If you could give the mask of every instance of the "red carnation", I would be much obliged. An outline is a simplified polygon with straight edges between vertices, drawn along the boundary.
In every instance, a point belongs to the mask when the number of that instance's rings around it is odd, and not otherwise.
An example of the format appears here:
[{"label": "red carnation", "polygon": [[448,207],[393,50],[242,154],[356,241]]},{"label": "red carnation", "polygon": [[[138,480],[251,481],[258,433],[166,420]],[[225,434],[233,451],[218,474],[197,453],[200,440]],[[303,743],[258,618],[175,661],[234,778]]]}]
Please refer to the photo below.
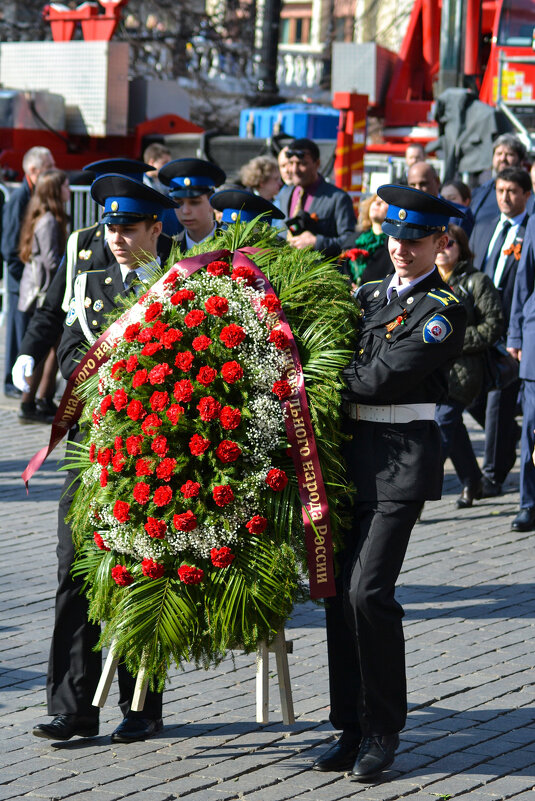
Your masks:
[{"label": "red carnation", "polygon": [[116,410],[117,411],[121,411],[128,403],[128,398],[126,393],[123,388],[119,388],[114,392],[113,397],[113,404]]},{"label": "red carnation", "polygon": [[184,565],[179,568],[177,572],[179,577],[182,582],[188,585],[194,585],[199,584],[203,581],[204,574],[203,570],[198,568],[186,565]]},{"label": "red carnation", "polygon": [[259,515],[255,515],[245,524],[247,528],[251,534],[259,534],[263,533],[267,526],[267,519],[264,517]]},{"label": "red carnation", "polygon": [[170,481],[177,463],[176,459],[170,457],[166,457],[157,465],[156,470],[156,476],[161,480]]},{"label": "red carnation", "polygon": [[97,428],[99,428],[100,424],[101,416],[99,412],[95,410],[94,410],[92,414],[92,421],[93,425]]},{"label": "red carnation", "polygon": [[193,328],[199,326],[203,322],[206,317],[205,312],[200,309],[194,309],[189,312],[185,315],[184,320],[185,325],[189,328]]},{"label": "red carnation", "polygon": [[132,381],[132,386],[135,388],[141,386],[147,382],[148,378],[148,373],[146,369],[139,369],[134,375]]},{"label": "red carnation", "polygon": [[110,551],[110,549],[105,543],[101,535],[96,531],[95,531],[93,537],[94,535],[94,539],[95,543],[100,550],[109,551]]},{"label": "red carnation", "polygon": [[167,485],[165,485],[157,488],[154,494],[153,499],[155,505],[159,507],[167,505],[172,499],[173,493],[171,487]]},{"label": "red carnation", "polygon": [[104,417],[111,406],[112,402],[112,396],[108,393],[102,400],[100,404],[100,412]]},{"label": "red carnation", "polygon": [[168,404],[169,400],[169,394],[165,391],[155,391],[151,396],[149,403],[152,409],[156,412],[163,411]]},{"label": "red carnation", "polygon": [[208,349],[212,343],[212,340],[208,336],[204,335],[199,336],[194,338],[192,342],[192,346],[194,350],[198,352],[203,351]]},{"label": "red carnation", "polygon": [[151,329],[152,334],[152,338],[156,340],[161,340],[165,333],[168,328],[168,324],[158,319],[153,325]]},{"label": "red carnation", "polygon": [[234,494],[232,488],[228,485],[215,486],[212,494],[215,502],[219,507],[223,507],[231,503],[234,499]]},{"label": "red carnation", "polygon": [[137,337],[141,329],[141,324],[138,322],[127,326],[123,334],[124,339],[129,342],[134,341]]},{"label": "red carnation", "polygon": [[200,489],[200,483],[188,480],[181,486],[180,490],[185,498],[193,498],[198,496]]},{"label": "red carnation", "polygon": [[194,354],[190,351],[185,351],[177,353],[175,360],[175,366],[184,372],[189,372],[194,361]]},{"label": "red carnation", "polygon": [[114,363],[111,369],[111,373],[112,377],[116,380],[120,380],[122,373],[126,367],[126,359],[121,359]]},{"label": "red carnation", "polygon": [[[160,342],[150,342],[146,343],[141,351],[141,355],[146,356],[152,356],[160,350],[161,350],[163,346]],[[151,382],[154,383],[156,382]]]},{"label": "red carnation", "polygon": [[286,486],[288,482],[288,477],[284,471],[276,468],[273,468],[269,470],[265,480],[269,487],[275,491],[282,491]]},{"label": "red carnation", "polygon": [[234,430],[240,425],[241,419],[241,413],[239,409],[236,409],[229,406],[224,406],[221,410],[219,417],[222,427],[228,430]]},{"label": "red carnation", "polygon": [[228,440],[223,440],[216,449],[216,456],[224,463],[228,463],[236,461],[242,452],[240,447],[235,442]]},{"label": "red carnation", "polygon": [[150,497],[150,485],[144,482],[139,482],[134,485],[133,491],[133,495],[134,499],[138,504],[143,505],[147,503]]},{"label": "red carnation", "polygon": [[241,265],[234,268],[230,277],[234,280],[244,279],[242,280],[249,285],[250,285],[254,282],[255,276],[254,270],[250,267],[245,265]]},{"label": "red carnation", "polygon": [[149,436],[155,436],[158,428],[162,425],[163,421],[157,414],[151,413],[146,417],[141,425],[141,427],[144,433]]},{"label": "red carnation", "polygon": [[167,529],[167,525],[165,521],[149,516],[146,523],[144,525],[145,530],[150,537],[156,539],[164,539]]},{"label": "red carnation", "polygon": [[126,363],[126,371],[130,373],[134,371],[137,368],[138,364],[138,357],[135,353],[128,358],[128,359]]},{"label": "red carnation", "polygon": [[213,548],[211,549],[210,554],[211,560],[214,567],[221,568],[225,568],[229,566],[232,562],[234,560],[235,556],[227,546],[224,546],[219,549]]},{"label": "red carnation", "polygon": [[182,332],[178,329],[174,328],[170,328],[164,332],[161,337],[161,341],[165,349],[171,349],[174,343],[181,340],[183,336]]},{"label": "red carnation", "polygon": [[186,532],[191,531],[195,529],[197,525],[197,519],[194,513],[190,510],[189,510],[181,514],[175,514],[173,517],[173,524],[178,531],[182,531]]},{"label": "red carnation", "polygon": [[123,438],[120,436],[116,436],[114,442],[114,446],[116,451],[122,451],[124,446]]},{"label": "red carnation", "polygon": [[144,438],[140,435],[132,435],[126,438],[126,449],[128,454],[133,456],[140,455],[142,451],[142,445]]},{"label": "red carnation", "polygon": [[108,465],[111,460],[112,456],[112,450],[109,448],[99,448],[97,455],[97,460],[98,464],[104,467]]},{"label": "red carnation", "polygon": [[221,404],[211,396],[208,396],[201,398],[197,406],[200,418],[205,422],[210,421],[218,417],[221,409]]},{"label": "red carnation", "polygon": [[137,337],[137,341],[142,344],[149,343],[152,339],[152,328],[148,327],[141,330]]},{"label": "red carnation", "polygon": [[215,261],[211,262],[207,265],[206,269],[208,273],[215,276],[219,276],[223,275],[228,276],[230,273],[230,269],[229,265],[225,261]]},{"label": "red carnation", "polygon": [[94,463],[96,460],[96,447],[95,443],[91,443],[89,449],[89,458],[90,462]]},{"label": "red carnation", "polygon": [[167,439],[164,435],[160,435],[155,438],[152,443],[151,448],[153,452],[162,457],[165,456],[168,450],[168,444]]},{"label": "red carnation", "polygon": [[273,393],[276,394],[280,401],[289,397],[294,393],[289,383],[285,380],[280,380],[275,382],[274,383],[272,389]]},{"label": "red carnation", "polygon": [[162,383],[165,381],[166,376],[170,375],[172,371],[171,367],[166,362],[156,365],[150,370],[149,375],[149,381],[152,385]]},{"label": "red carnation", "polygon": [[178,280],[179,276],[178,272],[175,271],[174,273],[168,273],[163,282],[164,286],[168,288],[169,287],[174,287],[176,284]]},{"label": "red carnation", "polygon": [[104,488],[107,486],[108,480],[108,475],[109,477],[108,471],[106,468],[102,468],[100,473],[99,482],[101,487]]},{"label": "red carnation", "polygon": [[205,307],[207,312],[212,315],[219,317],[223,316],[228,310],[228,302],[227,298],[215,295],[208,298],[205,302]]},{"label": "red carnation", "polygon": [[187,379],[183,379],[175,383],[173,393],[174,396],[177,401],[186,403],[190,401],[192,397],[193,393],[193,386],[191,382]]},{"label": "red carnation", "polygon": [[118,586],[125,587],[130,585],[134,582],[134,578],[127,568],[122,565],[117,565],[111,569],[111,574],[113,579]]},{"label": "red carnation", "polygon": [[121,472],[126,462],[126,459],[122,453],[118,453],[113,456],[111,461],[114,472]]},{"label": "red carnation", "polygon": [[139,477],[153,474],[154,470],[154,465],[150,458],[142,458],[138,460],[137,459],[135,467],[136,475]]},{"label": "red carnation", "polygon": [[234,384],[243,377],[243,369],[239,363],[235,361],[230,361],[223,364],[221,370],[221,375],[224,381],[229,384]]},{"label": "red carnation", "polygon": [[177,404],[172,404],[166,411],[166,415],[170,422],[174,425],[176,425],[179,419],[185,411],[184,407]]},{"label": "red carnation", "polygon": [[194,434],[191,438],[189,442],[189,448],[192,455],[197,456],[203,454],[207,450],[211,443],[211,441],[202,437],[198,434]]},{"label": "red carnation", "polygon": [[145,409],[140,401],[134,398],[129,404],[127,409],[127,413],[128,417],[134,421],[138,420],[146,415]]},{"label": "red carnation", "polygon": [[130,518],[129,512],[130,508],[130,504],[124,501],[118,500],[115,503],[113,510],[113,515],[118,522],[122,523],[127,522]]},{"label": "red carnation", "polygon": [[204,366],[200,368],[200,369],[196,377],[197,382],[203,385],[203,386],[207,386],[213,382],[217,375],[217,370],[208,366]]},{"label": "red carnation", "polygon": [[145,313],[144,318],[146,322],[150,322],[159,318],[163,309],[163,306],[161,302],[154,302],[146,309]]},{"label": "red carnation", "polygon": [[244,339],[246,335],[245,330],[239,325],[233,323],[221,329],[220,336],[221,342],[228,348],[233,348],[239,345]]},{"label": "red carnation", "polygon": [[260,305],[266,308],[268,312],[275,312],[280,311],[282,307],[280,301],[276,295],[272,294],[267,294],[263,300],[261,300]]},{"label": "red carnation", "polygon": [[192,290],[186,289],[180,289],[170,298],[170,302],[174,305],[181,305],[185,301],[193,300],[195,298],[195,294]]},{"label": "red carnation", "polygon": [[276,328],[271,331],[269,338],[269,342],[274,344],[276,348],[280,350],[284,349],[288,346],[289,342],[288,336],[286,334],[281,328]]},{"label": "red carnation", "polygon": [[156,579],[160,578],[164,575],[165,571],[165,566],[156,562],[149,558],[144,558],[141,563],[142,574],[152,579]]}]

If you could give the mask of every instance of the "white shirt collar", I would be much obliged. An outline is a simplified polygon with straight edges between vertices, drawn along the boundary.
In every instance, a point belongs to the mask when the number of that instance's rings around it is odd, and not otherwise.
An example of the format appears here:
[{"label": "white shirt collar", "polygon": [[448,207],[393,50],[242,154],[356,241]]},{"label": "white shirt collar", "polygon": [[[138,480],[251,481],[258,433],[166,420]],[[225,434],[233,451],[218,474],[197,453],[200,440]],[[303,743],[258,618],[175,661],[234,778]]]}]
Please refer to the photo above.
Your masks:
[{"label": "white shirt collar", "polygon": [[431,275],[436,269],[434,264],[431,270],[407,283],[402,283],[397,273],[395,272],[386,290],[387,301],[390,302],[392,291],[395,288],[399,297],[400,296],[408,292],[416,285]]},{"label": "white shirt collar", "polygon": [[187,248],[188,250],[212,237],[214,235],[216,228],[215,222],[212,229],[205,237],[198,241],[194,241],[189,235],[185,228],[185,236]]}]

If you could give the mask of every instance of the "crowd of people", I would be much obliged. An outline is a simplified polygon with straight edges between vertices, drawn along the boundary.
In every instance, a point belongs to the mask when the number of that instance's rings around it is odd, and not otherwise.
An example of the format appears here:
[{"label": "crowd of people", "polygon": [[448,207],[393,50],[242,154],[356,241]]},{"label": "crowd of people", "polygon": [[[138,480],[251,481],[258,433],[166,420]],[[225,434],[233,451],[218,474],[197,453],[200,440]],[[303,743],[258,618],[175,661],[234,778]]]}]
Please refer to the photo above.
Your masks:
[{"label": "crowd of people", "polygon": [[[343,733],[332,748],[314,762],[314,770],[350,771],[359,780],[377,776],[393,762],[407,713],[402,611],[395,598],[395,587],[411,533],[425,501],[441,497],[444,460],[450,456],[463,488],[456,506],[468,508],[479,498],[499,496],[515,462],[517,441],[521,439],[520,509],[511,526],[516,531],[535,530],[535,337],[535,217],[530,217],[534,198],[526,152],[519,138],[506,133],[495,141],[491,178],[472,192],[460,179],[442,183],[421,145],[407,147],[404,184],[383,186],[361,203],[357,223],[351,197],[322,177],[318,144],[306,138],[292,140],[274,157],[257,157],[243,167],[232,185],[219,165],[197,158],[174,159],[163,145],[150,145],[142,162],[119,158],[89,164],[92,197],[104,210],[99,223],[67,236],[68,179],[45,148],[33,148],[24,156],[24,181],[4,205],[2,251],[7,267],[8,306],[4,392],[21,400],[20,422],[51,422],[58,359],[64,379],[73,374],[80,351],[95,342],[117,297],[135,291],[153,264],[165,264],[174,243],[182,253],[216,236],[219,228],[258,217],[277,226],[290,247],[311,248],[338,262],[364,312],[352,360],[343,371],[343,407],[349,437],[344,453],[349,475],[357,489],[352,525],[340,555],[336,598],[326,600],[332,725]],[[70,574],[75,551],[66,517],[77,480],[76,472],[68,476],[60,506],[58,533],[59,584],[47,682],[48,711],[54,720],[34,726],[34,735],[56,741],[98,734],[98,709],[91,704],[100,673],[99,627],[89,622],[81,578]],[[143,712],[131,711],[133,680],[123,664],[119,674],[122,720],[112,735],[112,742],[126,743],[150,737],[162,728],[162,694],[149,693]],[[482,466],[477,462],[463,418],[466,411],[485,429],[485,451]],[[69,434],[75,440],[81,436],[76,426]]]}]

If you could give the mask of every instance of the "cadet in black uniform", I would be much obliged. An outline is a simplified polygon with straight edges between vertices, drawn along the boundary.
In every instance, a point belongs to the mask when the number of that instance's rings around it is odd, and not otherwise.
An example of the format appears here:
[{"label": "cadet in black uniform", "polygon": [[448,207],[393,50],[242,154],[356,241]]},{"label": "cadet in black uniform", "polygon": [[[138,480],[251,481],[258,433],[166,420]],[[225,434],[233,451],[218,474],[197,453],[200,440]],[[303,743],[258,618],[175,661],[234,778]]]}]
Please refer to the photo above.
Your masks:
[{"label": "cadet in black uniform", "polygon": [[336,596],[326,602],[331,710],[330,721],[343,735],[313,766],[316,770],[351,771],[351,776],[366,781],[392,764],[407,711],[402,608],[395,599],[395,586],[413,527],[425,500],[440,499],[443,473],[439,428],[434,420],[435,404],[446,397],[449,362],[461,353],[466,323],[465,310],[442,280],[434,263],[437,253],[446,247],[448,218],[459,213],[453,205],[415,189],[383,185],[377,194],[390,204],[382,230],[390,236],[388,244],[395,275],[363,285],[358,295],[363,311],[355,355],[342,374],[348,389],[343,393],[348,430],[352,437],[345,454],[350,476],[357,489],[353,530],[346,535]]},{"label": "cadet in black uniform", "polygon": [[[94,342],[104,325],[104,315],[116,306],[116,297],[129,291],[129,277],[135,271],[142,281],[151,266],[139,265],[138,260],[150,254],[157,260],[157,242],[162,226],[160,219],[164,209],[175,207],[174,201],[133,179],[119,175],[99,177],[92,185],[91,194],[96,201],[106,207],[102,221],[107,227],[108,244],[115,260],[105,270],[94,270],[78,275],[58,352],[59,366],[65,378],[69,378],[88,343]],[[90,737],[98,734],[98,709],[91,705],[101,672],[101,655],[93,650],[99,639],[99,626],[88,622],[88,601],[81,592],[83,580],[70,574],[74,553],[70,527],[65,521],[76,486],[77,475],[75,471],[67,474],[64,493],[60,501],[58,525],[58,588],[56,596],[55,621],[50,653],[47,681],[48,713],[55,716],[52,722],[37,725],[33,730],[34,735],[54,740],[67,740],[74,736]],[[148,690],[143,712],[132,712],[130,706],[136,682],[123,665],[119,665],[119,702],[124,718],[112,735],[112,742],[131,742],[149,737],[162,728],[162,695]],[[79,438],[78,432],[72,429],[69,436]]]},{"label": "cadet in black uniform", "polygon": [[[51,345],[57,342],[62,333],[64,320],[71,300],[74,280],[78,274],[94,269],[104,269],[116,261],[106,242],[105,224],[100,221],[89,227],[76,230],[69,236],[64,257],[47,292],[43,305],[35,311],[21,343],[20,352],[12,371],[14,385],[22,391],[27,391],[28,386],[27,381],[36,366],[46,355]],[[87,164],[83,169],[97,177],[110,173],[120,174],[142,183],[144,173],[153,168],[143,162],[130,159],[107,159]],[[162,233],[158,241],[158,253],[162,263],[166,263],[174,240]]]}]

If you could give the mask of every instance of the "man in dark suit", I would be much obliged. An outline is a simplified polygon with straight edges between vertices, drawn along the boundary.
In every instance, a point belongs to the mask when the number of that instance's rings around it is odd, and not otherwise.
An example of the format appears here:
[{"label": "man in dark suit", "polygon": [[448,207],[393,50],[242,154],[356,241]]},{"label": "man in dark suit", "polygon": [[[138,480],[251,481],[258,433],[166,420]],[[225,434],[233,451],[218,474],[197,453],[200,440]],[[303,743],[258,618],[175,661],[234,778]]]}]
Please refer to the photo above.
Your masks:
[{"label": "man in dark suit", "polygon": [[[528,173],[519,166],[503,169],[496,177],[495,195],[499,214],[477,222],[470,238],[470,246],[474,255],[474,266],[488,275],[496,286],[500,295],[505,322],[505,331],[509,325],[516,273],[528,218],[526,211],[527,202],[531,194],[531,181]],[[485,431],[485,450],[482,486],[476,493],[482,497],[493,497],[501,494],[502,484],[515,463],[518,432],[515,416],[519,384],[516,380],[507,388],[486,390],[468,410]]]},{"label": "man in dark suit", "polygon": [[[473,190],[470,207],[476,221],[480,221],[486,218],[494,217],[500,213],[496,198],[496,176],[504,169],[511,167],[516,167],[520,168],[526,157],[526,149],[520,139],[513,134],[507,133],[498,137],[494,142],[493,151],[492,167],[493,177]],[[533,212],[535,197],[531,192],[526,209],[529,215]]]},{"label": "man in dark suit", "polygon": [[[102,329],[107,327],[106,314],[116,306],[116,297],[127,293],[136,279],[142,280],[150,273],[151,264],[141,263],[149,254],[157,264],[157,243],[162,227],[161,219],[164,209],[175,207],[173,201],[140,182],[121,175],[105,175],[94,181],[91,190],[93,198],[106,208],[102,221],[107,227],[107,241],[115,260],[105,270],[91,270],[77,276],[63,335],[58,350],[58,361],[64,377],[69,378],[87,347],[95,341]],[[67,473],[64,492],[60,501],[58,521],[58,587],[55,606],[55,620],[50,652],[47,680],[48,713],[54,717],[50,723],[39,724],[32,730],[35,736],[52,740],[70,740],[73,736],[90,737],[98,734],[98,710],[92,703],[101,670],[101,655],[94,650],[99,638],[99,626],[88,621],[88,603],[82,592],[83,579],[71,575],[74,552],[71,529],[66,520],[77,484],[77,471]],[[143,712],[131,711],[135,681],[123,665],[119,665],[119,704],[124,717],[112,735],[112,742],[128,743],[150,737],[162,728],[162,694],[148,690]],[[70,433],[70,437],[80,439],[77,425]]]},{"label": "man in dark suit", "polygon": [[297,220],[290,227],[287,238],[289,244],[297,248],[312,247],[330,258],[339,254],[348,240],[348,236],[355,233],[356,221],[352,201],[348,194],[332,184],[326,182],[320,173],[320,155],[318,146],[310,138],[294,139],[288,147],[287,152],[293,185],[283,187],[277,197],[277,204],[288,220]]},{"label": "man in dark suit", "polygon": [[535,262],[535,215],[531,215],[527,225],[521,256],[518,267],[511,308],[511,314],[507,346],[510,353],[519,360],[519,371],[522,388],[522,409],[523,413],[520,464],[520,510],[512,522],[511,528],[516,531],[528,531],[535,530],[535,467],[533,461],[535,446]]},{"label": "man in dark suit", "polygon": [[407,711],[402,610],[395,598],[395,586],[413,527],[425,500],[441,498],[443,474],[440,433],[434,418],[436,404],[447,397],[449,362],[462,351],[467,312],[442,280],[434,263],[437,253],[448,245],[447,220],[458,212],[452,204],[417,190],[396,186],[380,186],[377,194],[390,205],[382,228],[387,235],[395,275],[362,286],[358,296],[363,309],[356,352],[342,374],[347,387],[344,395],[349,439],[345,452],[349,474],[356,488],[352,529],[346,533],[335,597],[326,600],[326,614],[332,725],[343,732],[336,744],[313,764],[316,771],[351,770],[354,778],[369,780],[392,764]]}]

